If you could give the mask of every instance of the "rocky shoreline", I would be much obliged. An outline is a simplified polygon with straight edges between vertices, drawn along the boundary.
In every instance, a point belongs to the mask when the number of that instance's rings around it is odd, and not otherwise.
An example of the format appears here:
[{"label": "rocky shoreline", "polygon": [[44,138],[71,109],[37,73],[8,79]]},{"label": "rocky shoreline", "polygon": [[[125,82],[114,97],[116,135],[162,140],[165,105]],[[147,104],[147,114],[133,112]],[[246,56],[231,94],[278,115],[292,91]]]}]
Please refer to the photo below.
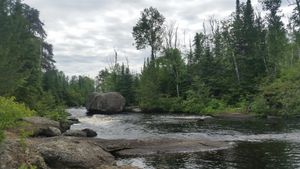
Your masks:
[{"label": "rocky shoreline", "polygon": [[[13,129],[6,131],[7,139],[0,145],[0,169],[12,169],[17,168],[22,164],[31,164],[41,169],[112,169],[116,168],[133,169],[137,167],[127,166],[116,166],[116,158],[137,157],[150,156],[181,153],[203,152],[228,148],[232,146],[228,143],[203,139],[199,140],[185,140],[164,138],[156,139],[158,138],[139,140],[127,140],[123,139],[117,140],[108,140],[97,138],[93,138],[96,134],[92,130],[88,129],[77,131],[68,130],[73,123],[78,121],[73,119],[64,124],[44,118],[38,117],[21,119],[25,124],[18,129]],[[28,137],[23,139],[17,136],[23,134],[19,132],[28,133]]]}]

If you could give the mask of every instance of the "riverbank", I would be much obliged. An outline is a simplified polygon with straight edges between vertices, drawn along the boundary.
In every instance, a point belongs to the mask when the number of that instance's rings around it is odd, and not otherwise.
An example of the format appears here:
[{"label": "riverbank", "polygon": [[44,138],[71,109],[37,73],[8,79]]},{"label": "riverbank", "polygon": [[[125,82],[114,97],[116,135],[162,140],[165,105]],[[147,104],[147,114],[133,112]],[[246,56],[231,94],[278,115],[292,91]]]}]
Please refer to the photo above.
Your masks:
[{"label": "riverbank", "polygon": [[[5,131],[6,138],[0,147],[0,153],[1,169],[9,169],[18,168],[22,165],[29,167],[32,166],[43,169],[79,168],[94,169],[112,169],[116,168],[133,169],[136,167],[128,166],[116,166],[116,159],[120,157],[137,157],[161,155],[172,154],[177,154],[208,151],[228,148],[232,146],[225,142],[203,139],[191,140],[158,138],[146,139],[114,139],[114,140],[95,138],[81,137],[70,137],[64,135],[66,125],[62,129],[62,125],[55,121],[44,118],[35,117],[23,119],[23,127],[11,129]],[[38,132],[45,132],[45,129],[50,129],[54,131],[58,130],[62,132],[60,133],[53,134],[53,137],[44,137],[44,135]]]}]

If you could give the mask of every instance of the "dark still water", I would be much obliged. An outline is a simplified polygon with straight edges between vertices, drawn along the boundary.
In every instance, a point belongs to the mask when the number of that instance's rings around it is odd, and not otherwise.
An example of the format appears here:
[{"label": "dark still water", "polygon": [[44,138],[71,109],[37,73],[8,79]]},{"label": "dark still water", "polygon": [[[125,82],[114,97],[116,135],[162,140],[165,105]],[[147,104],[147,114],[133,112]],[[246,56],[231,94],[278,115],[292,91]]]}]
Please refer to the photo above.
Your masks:
[{"label": "dark still water", "polygon": [[255,119],[242,120],[218,118],[203,120],[203,116],[174,115],[170,114],[165,115],[149,114],[137,114],[107,115],[96,115],[88,117],[85,113],[86,109],[69,109],[68,111],[75,117],[79,118],[81,123],[72,126],[73,129],[91,128],[98,132],[98,138],[111,139],[136,139],[159,138],[173,138],[190,139],[205,138],[213,140],[227,141],[233,144],[233,148],[222,150],[206,152],[175,155],[169,155],[141,158],[119,159],[119,164],[128,164],[142,168],[151,169],[195,169],[199,168],[208,169],[267,169],[300,169],[300,119],[292,119],[288,120],[274,119],[267,120]]}]

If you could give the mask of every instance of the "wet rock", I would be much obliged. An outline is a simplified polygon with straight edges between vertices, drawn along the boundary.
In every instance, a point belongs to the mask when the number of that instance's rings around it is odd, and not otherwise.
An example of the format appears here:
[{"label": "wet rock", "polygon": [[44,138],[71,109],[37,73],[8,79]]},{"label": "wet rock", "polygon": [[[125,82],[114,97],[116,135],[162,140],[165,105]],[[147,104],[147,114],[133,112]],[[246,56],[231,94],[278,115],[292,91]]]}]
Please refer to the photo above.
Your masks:
[{"label": "wet rock", "polygon": [[86,128],[87,129],[80,130],[84,132],[85,132],[87,137],[96,137],[97,135],[97,134],[94,130]]},{"label": "wet rock", "polygon": [[65,136],[78,137],[87,137],[87,133],[85,131],[79,130],[70,130],[66,131],[63,135]]},{"label": "wet rock", "polygon": [[50,168],[55,169],[62,169],[60,168],[69,169],[95,169],[103,165],[113,166],[115,164],[114,157],[109,153],[105,151],[98,145],[94,143],[88,139],[80,139],[69,137],[56,137],[58,138],[44,139],[41,143],[37,145],[37,151],[40,152],[45,161]]},{"label": "wet rock", "polygon": [[79,119],[78,119],[74,117],[68,117],[67,121],[68,121],[73,124],[77,124],[80,123]]},{"label": "wet rock", "polygon": [[70,126],[74,124],[73,123],[69,121],[63,121],[61,122],[60,123],[60,128],[62,133],[63,133],[70,129],[72,127]]},{"label": "wet rock", "polygon": [[215,150],[224,149],[232,147],[232,145],[226,142],[214,141],[205,139],[197,140],[190,140],[186,139],[186,140],[173,139],[161,138],[163,139],[133,140],[102,140],[100,139],[94,140],[102,147],[107,151],[111,152],[115,155],[121,157],[134,157],[149,156],[165,154],[190,153],[197,152],[202,152]]},{"label": "wet rock", "polygon": [[65,136],[78,137],[96,137],[97,135],[97,133],[91,129],[85,128],[87,129],[79,130],[70,130],[66,131],[63,135]]},{"label": "wet rock", "polygon": [[61,130],[63,133],[70,129],[73,124],[75,124],[80,123],[78,119],[74,117],[70,117],[65,121],[60,122],[60,126]]},{"label": "wet rock", "polygon": [[101,166],[96,169],[139,169],[141,168],[125,165],[127,166]]},{"label": "wet rock", "polygon": [[104,113],[108,114],[115,113],[119,113],[123,111],[125,104],[125,99],[120,93],[114,92],[100,94],[95,92],[90,95],[87,102],[86,107],[89,113]]},{"label": "wet rock", "polygon": [[255,115],[250,114],[236,113],[224,113],[226,114],[221,114],[214,117],[219,118],[233,120],[241,121],[246,120],[250,120],[255,119]]},{"label": "wet rock", "polygon": [[138,107],[134,106],[128,106],[130,107],[126,107],[125,110],[126,112],[135,113],[141,113],[142,111],[142,109]]},{"label": "wet rock", "polygon": [[158,144],[154,142],[150,143],[147,145],[142,145],[133,147],[133,148],[121,150],[122,151],[118,151],[115,153],[119,156],[126,157],[135,157],[148,156],[166,154],[177,154],[186,153],[201,152],[210,151],[222,148],[222,147],[225,148],[226,146],[216,142],[207,144],[206,142],[194,140],[172,140],[168,141],[159,141]]}]

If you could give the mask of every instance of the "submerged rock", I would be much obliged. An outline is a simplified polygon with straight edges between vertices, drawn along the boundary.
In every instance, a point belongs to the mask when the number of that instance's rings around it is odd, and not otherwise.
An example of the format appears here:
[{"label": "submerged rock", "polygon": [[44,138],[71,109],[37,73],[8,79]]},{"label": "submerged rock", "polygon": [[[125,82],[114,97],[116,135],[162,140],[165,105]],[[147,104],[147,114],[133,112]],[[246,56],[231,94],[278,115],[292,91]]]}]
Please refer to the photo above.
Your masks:
[{"label": "submerged rock", "polygon": [[108,113],[106,114],[115,113],[119,113],[123,111],[125,104],[125,99],[120,93],[114,92],[100,94],[95,92],[90,95],[86,105],[86,107],[89,113]]}]

